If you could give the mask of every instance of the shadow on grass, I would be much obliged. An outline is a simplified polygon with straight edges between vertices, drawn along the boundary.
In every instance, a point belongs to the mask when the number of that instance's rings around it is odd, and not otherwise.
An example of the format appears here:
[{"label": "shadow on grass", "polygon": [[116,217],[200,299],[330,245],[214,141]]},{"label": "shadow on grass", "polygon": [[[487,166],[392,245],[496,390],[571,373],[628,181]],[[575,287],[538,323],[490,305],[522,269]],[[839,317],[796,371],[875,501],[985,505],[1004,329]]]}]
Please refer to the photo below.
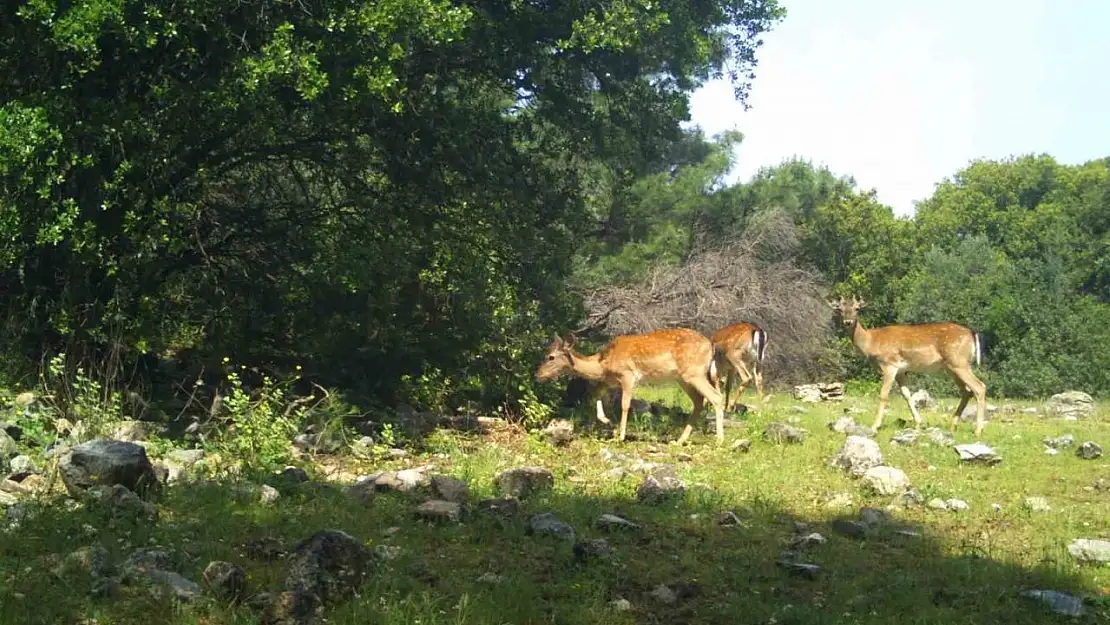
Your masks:
[{"label": "shadow on grass", "polygon": [[[136,548],[163,548],[182,555],[181,573],[198,582],[208,561],[227,560],[245,567],[251,592],[281,590],[283,563],[251,560],[243,546],[252,540],[271,539],[288,548],[322,528],[340,529],[373,546],[386,543],[401,548],[396,560],[381,561],[357,597],[324,612],[328,623],[438,624],[443,623],[889,623],[946,624],[999,622],[1014,625],[1053,622],[1097,623],[1110,616],[1107,606],[1088,603],[1087,616],[1077,620],[1059,616],[1018,593],[1025,588],[1042,588],[1082,594],[1097,591],[1065,567],[1024,568],[968,553],[952,554],[923,526],[915,537],[898,534],[897,512],[891,526],[857,539],[833,530],[830,518],[801,518],[771,500],[728,501],[720,493],[691,483],[683,497],[660,504],[639,503],[633,494],[641,478],[629,474],[612,494],[593,493],[559,475],[555,489],[524,499],[516,516],[505,518],[473,510],[462,524],[431,525],[413,520],[413,509],[427,493],[380,493],[370,505],[358,502],[337,486],[316,482],[281,486],[282,496],[270,506],[259,505],[256,494],[214,483],[170,487],[159,503],[161,518],[157,523],[113,521],[101,511],[45,504],[14,528],[0,534],[0,623],[257,623],[259,617],[247,607],[227,605],[205,598],[178,605],[142,587],[123,586],[113,598],[95,599],[89,596],[90,579],[77,576],[55,577],[50,571],[59,558],[83,546],[101,545],[120,563]],[[576,529],[578,541],[605,537],[614,550],[612,559],[585,561],[576,558],[571,541],[527,533],[529,515],[549,511]],[[776,564],[797,536],[820,532],[828,542],[796,548],[797,560],[822,567],[814,580]],[[604,513],[620,513],[641,526],[638,530],[606,531],[595,524]],[[662,583],[678,593],[674,603],[666,603],[651,594]],[[471,501],[491,495],[488,478],[472,485]],[[719,517],[724,510],[734,511],[739,524],[720,525]],[[625,612],[610,604],[618,598],[629,601],[633,610]]]}]

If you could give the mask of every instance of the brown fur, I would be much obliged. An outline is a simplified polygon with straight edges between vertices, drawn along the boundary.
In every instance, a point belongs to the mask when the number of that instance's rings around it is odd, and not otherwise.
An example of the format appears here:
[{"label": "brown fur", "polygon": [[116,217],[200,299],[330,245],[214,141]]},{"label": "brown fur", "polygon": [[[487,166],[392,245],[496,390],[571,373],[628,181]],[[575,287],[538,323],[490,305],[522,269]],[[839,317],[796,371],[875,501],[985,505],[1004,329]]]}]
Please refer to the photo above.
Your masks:
[{"label": "brown fur", "polygon": [[[731,410],[749,384],[754,380],[759,401],[762,405],[764,394],[761,355],[755,341],[755,334],[763,330],[758,325],[748,322],[740,322],[720,328],[711,338],[715,349],[718,375],[725,378],[724,398],[726,411]],[[734,399],[731,394],[732,383],[739,377],[738,391]],[[763,332],[763,339],[766,340],[766,333]]]},{"label": "brown fur", "polygon": [[876,360],[883,374],[878,414],[874,427],[876,431],[881,426],[891,388],[896,381],[908,404],[916,426],[920,426],[922,421],[916,408],[910,400],[910,392],[905,383],[905,374],[912,371],[927,372],[947,370],[961,389],[961,400],[953,417],[951,429],[955,431],[962,412],[973,394],[977,402],[976,437],[981,435],[985,419],[986,385],[971,372],[979,357],[978,335],[970,329],[954,322],[941,322],[891,325],[868,330],[858,321],[858,311],[865,306],[864,302],[853,297],[852,301],[841,299],[829,302],[830,307],[839,312],[844,323],[850,329],[853,342],[863,354]]},{"label": "brown fur", "polygon": [[[568,373],[599,383],[596,388],[617,387],[621,389],[621,419],[618,439],[625,440],[627,417],[634,387],[641,381],[649,383],[675,380],[691,398],[694,408],[678,443],[685,443],[692,431],[692,427],[707,398],[715,408],[718,443],[723,442],[723,400],[716,388],[714,354],[712,342],[697,331],[684,328],[669,328],[640,334],[617,336],[595,355],[585,356],[576,352],[570,339],[555,338],[535,376],[537,381],[546,382]],[[608,423],[598,400],[598,419]]]}]

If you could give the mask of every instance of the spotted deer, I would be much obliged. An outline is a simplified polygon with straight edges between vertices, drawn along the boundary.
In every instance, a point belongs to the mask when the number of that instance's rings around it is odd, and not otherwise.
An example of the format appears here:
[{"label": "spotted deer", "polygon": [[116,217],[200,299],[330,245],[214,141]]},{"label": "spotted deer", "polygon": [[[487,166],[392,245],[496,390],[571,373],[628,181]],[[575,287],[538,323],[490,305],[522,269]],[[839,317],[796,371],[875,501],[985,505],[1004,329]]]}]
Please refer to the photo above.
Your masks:
[{"label": "spotted deer", "polygon": [[[767,339],[767,333],[756,324],[748,322],[740,322],[720,328],[711,338],[715,349],[718,375],[725,380],[724,393],[725,411],[731,410],[749,384],[754,380],[759,402],[763,403],[763,375],[762,366]],[[733,380],[739,379],[738,391],[734,399],[730,396]]]},{"label": "spotted deer", "polygon": [[[693,410],[677,443],[681,445],[687,441],[706,400],[713,405],[716,413],[716,436],[718,445],[724,441],[723,418],[724,402],[717,388],[717,370],[712,342],[696,330],[684,328],[668,328],[645,333],[617,336],[594,355],[583,355],[576,352],[571,337],[564,339],[556,336],[535,375],[537,382],[547,382],[565,374],[570,374],[595,382],[599,389],[619,387],[621,391],[621,415],[618,440],[625,441],[627,417],[635,387],[639,382],[652,383],[676,380],[693,401]],[[600,400],[596,399],[597,419],[608,424]]]},{"label": "spotted deer", "polygon": [[828,301],[831,308],[839,313],[845,326],[849,329],[853,343],[864,355],[875,359],[883,375],[878,412],[874,427],[877,431],[882,423],[891,388],[896,381],[908,404],[916,426],[920,427],[922,420],[912,401],[910,391],[905,382],[906,372],[933,372],[945,370],[953,377],[961,391],[961,399],[953,417],[951,429],[956,430],[962,413],[972,395],[976,397],[977,405],[975,436],[980,436],[984,425],[986,398],[986,385],[972,373],[972,364],[978,366],[981,361],[981,343],[979,334],[965,326],[951,322],[891,325],[870,329],[865,329],[858,319],[858,312],[867,305],[854,296],[850,302],[842,298]]}]

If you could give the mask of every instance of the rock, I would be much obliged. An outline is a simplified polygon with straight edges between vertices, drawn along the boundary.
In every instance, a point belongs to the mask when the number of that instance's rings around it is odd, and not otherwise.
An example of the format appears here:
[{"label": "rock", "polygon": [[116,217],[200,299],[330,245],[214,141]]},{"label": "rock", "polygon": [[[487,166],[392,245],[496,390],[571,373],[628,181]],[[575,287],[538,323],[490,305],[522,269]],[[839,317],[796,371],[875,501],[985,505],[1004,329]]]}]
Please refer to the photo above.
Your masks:
[{"label": "rock", "polygon": [[125,420],[118,423],[113,430],[111,437],[114,440],[129,442],[137,442],[146,440],[150,435],[153,428],[151,423],[134,420]]},{"label": "rock", "polygon": [[842,401],[844,398],[844,387],[843,383],[816,383],[795,386],[793,390],[793,397],[797,400],[809,403],[814,403],[822,401]]},{"label": "rock", "polygon": [[622,467],[614,467],[602,473],[602,477],[608,480],[618,481],[624,478],[628,474],[627,470]]},{"label": "rock", "polygon": [[603,514],[596,520],[596,525],[600,528],[610,530],[641,530],[641,526],[623,517],[612,514]]},{"label": "rock", "polygon": [[277,477],[284,482],[293,485],[308,482],[310,478],[306,471],[302,468],[294,466],[286,466],[278,473]]},{"label": "rock", "polygon": [[563,419],[554,419],[543,430],[543,434],[548,443],[554,446],[562,446],[571,442],[574,438],[574,425],[570,421]]},{"label": "rock", "polygon": [[[977,406],[974,402],[970,402],[963,410],[960,415],[961,421],[966,422],[977,420]],[[993,413],[997,411],[997,406],[990,404],[985,405],[984,417],[984,421],[989,422]]]},{"label": "rock", "polygon": [[780,423],[774,422],[768,424],[765,428],[763,434],[764,440],[774,443],[791,443],[795,444],[803,442],[808,434],[807,430]]},{"label": "rock", "polygon": [[247,575],[244,569],[232,563],[223,561],[214,561],[209,563],[203,572],[202,577],[205,585],[214,596],[223,601],[232,601],[237,602],[242,600],[246,594]]},{"label": "rock", "polygon": [[510,498],[497,498],[495,499],[485,499],[478,502],[476,508],[480,511],[494,514],[503,517],[509,517],[513,516],[517,513],[519,505],[518,499]]},{"label": "rock", "polygon": [[286,552],[281,542],[277,539],[270,537],[262,537],[247,541],[243,546],[244,551],[247,557],[251,559],[267,562],[272,562],[284,556]]},{"label": "rock", "polygon": [[910,403],[914,405],[918,410],[934,410],[938,405],[926,389],[919,389],[913,392],[910,397]]},{"label": "rock", "polygon": [[1041,496],[1028,496],[1023,501],[1023,506],[1032,511],[1050,511],[1051,507],[1045,497]]},{"label": "rock", "polygon": [[853,504],[853,496],[849,493],[838,493],[828,498],[825,502],[825,507],[831,509],[837,509],[851,507]]},{"label": "rock", "polygon": [[878,494],[883,495],[900,495],[909,489],[911,485],[909,479],[901,469],[885,466],[876,466],[869,469],[861,476],[865,485]]},{"label": "rock", "polygon": [[1044,452],[1046,454],[1052,456],[1058,455],[1059,453],[1058,449],[1049,447],[1045,447]]},{"label": "rock", "polygon": [[806,549],[814,546],[826,544],[827,540],[824,536],[819,533],[814,532],[801,536],[796,537],[791,541],[791,549]]},{"label": "rock", "polygon": [[359,480],[349,486],[345,490],[346,494],[353,499],[360,502],[364,505],[368,506],[372,504],[376,496],[377,488],[376,480],[372,477],[367,477]]},{"label": "rock", "polygon": [[528,521],[529,525],[527,532],[529,534],[546,534],[573,541],[575,537],[575,531],[573,527],[557,519],[553,513],[547,512],[537,514],[530,517]]},{"label": "rock", "polygon": [[857,425],[855,421],[852,417],[844,415],[840,417],[835,421],[828,423],[829,429],[834,432],[841,433],[845,433],[848,429]]},{"label": "rock", "polygon": [[249,603],[263,606],[260,620],[260,625],[309,625],[313,620],[319,604],[318,598],[307,591],[283,591],[275,596],[269,593],[263,593],[251,599]]},{"label": "rock", "polygon": [[948,508],[947,502],[945,500],[938,498],[931,498],[926,504],[927,507],[934,509],[943,510],[947,510]]},{"label": "rock", "polygon": [[797,576],[812,580],[817,579],[821,570],[820,566],[813,564],[787,561],[785,560],[780,560],[775,563],[785,569],[790,573]]},{"label": "rock", "polygon": [[1089,539],[1083,538],[1072,541],[1067,547],[1068,552],[1076,559],[1083,562],[1106,564],[1110,564],[1110,540],[1094,539]]},{"label": "rock", "polygon": [[1075,596],[1052,590],[1029,589],[1021,592],[1020,596],[1040,601],[1045,604],[1054,612],[1058,614],[1075,617],[1082,617],[1085,613],[1085,608],[1083,600]]},{"label": "rock", "polygon": [[637,491],[637,500],[644,503],[659,503],[672,497],[681,497],[685,491],[685,483],[676,477],[665,475],[658,477],[654,475],[647,475]]},{"label": "rock", "polygon": [[671,588],[664,584],[660,584],[649,594],[661,603],[669,605],[674,604],[677,600],[677,595]]},{"label": "rock", "polygon": [[128,583],[147,581],[159,585],[169,590],[176,598],[186,601],[193,599],[202,592],[200,586],[174,570],[176,566],[176,559],[166,552],[159,550],[140,550],[132,554],[125,563],[123,567],[123,582]]},{"label": "rock", "polygon": [[896,433],[892,438],[892,442],[897,444],[909,446],[916,444],[921,434],[920,430],[909,428],[911,429],[904,429]]},{"label": "rock", "polygon": [[955,511],[965,511],[970,509],[969,504],[965,501],[960,499],[952,498],[945,501],[946,507],[948,510]]},{"label": "rock", "polygon": [[[288,557],[288,568],[284,584],[285,592],[315,596],[323,604],[334,603],[352,595],[363,583],[373,566],[373,554],[362,543],[343,531],[337,530],[323,530],[317,532],[297,545]],[[301,604],[302,597],[293,603]]]},{"label": "rock", "polygon": [[864,475],[868,470],[882,465],[884,461],[883,455],[877,442],[869,438],[853,435],[849,435],[840,450],[829,462],[830,466],[842,469],[855,479]]},{"label": "rock", "polygon": [[201,449],[175,449],[168,452],[165,456],[165,458],[186,467],[190,467],[202,460],[205,456],[205,451]]},{"label": "rock", "polygon": [[36,401],[36,396],[34,392],[30,391],[26,391],[18,394],[15,399],[15,404],[18,406],[27,407]]},{"label": "rock", "polygon": [[738,516],[733,511],[724,511],[717,517],[717,524],[720,526],[727,527],[738,526],[742,524]]},{"label": "rock", "polygon": [[749,452],[751,447],[751,440],[747,439],[740,439],[735,441],[730,445],[729,449],[732,451],[738,451],[744,453]]},{"label": "rock", "polygon": [[613,551],[606,539],[602,538],[598,538],[587,541],[574,544],[572,550],[575,556],[580,560],[599,559],[608,559],[612,557]]},{"label": "rock", "polygon": [[536,466],[528,466],[505,470],[495,476],[495,486],[500,494],[521,499],[536,491],[553,489],[554,481],[553,474],[547,468]]},{"label": "rock", "polygon": [[938,446],[945,447],[950,447],[955,445],[955,439],[951,434],[937,427],[930,427],[925,430],[925,434],[929,437],[932,443]]},{"label": "rock", "polygon": [[453,501],[437,500],[428,500],[419,505],[416,509],[415,513],[418,519],[434,522],[446,522],[459,523],[463,518],[464,514],[464,510],[461,504]]},{"label": "rock", "polygon": [[10,470],[13,475],[24,474],[34,474],[39,472],[39,471],[32,459],[25,455],[16,455],[9,463]]},{"label": "rock", "polygon": [[65,578],[75,574],[83,574],[88,575],[95,579],[100,578],[111,578],[116,576],[117,572],[111,560],[111,556],[107,550],[99,546],[85,546],[72,552],[62,559],[62,562],[52,569],[50,573],[59,578]]},{"label": "rock", "polygon": [[145,496],[158,488],[159,484],[152,465],[147,456],[144,448],[134,443],[101,439],[96,439],[71,448],[60,458],[59,467],[64,485],[71,496],[78,497],[87,489],[96,485],[122,485],[132,491]]},{"label": "rock", "polygon": [[1079,391],[1066,391],[1052,396],[1046,403],[1046,411],[1051,415],[1062,417],[1069,420],[1077,420],[1091,415],[1095,409],[1094,399],[1089,394]]},{"label": "rock", "polygon": [[1079,446],[1076,450],[1076,456],[1082,459],[1096,459],[1102,456],[1103,450],[1100,445],[1092,441],[1086,441]]},{"label": "rock", "polygon": [[864,524],[871,527],[886,525],[890,522],[890,517],[885,511],[869,507],[865,507],[860,510],[860,521]]},{"label": "rock", "polygon": [[997,464],[1003,460],[993,449],[986,445],[981,443],[972,443],[953,446],[960,460],[966,462],[981,462],[990,465]]},{"label": "rock", "polygon": [[19,455],[19,447],[15,439],[4,430],[0,430],[0,462]]},{"label": "rock", "polygon": [[872,428],[868,426],[858,425],[853,425],[845,430],[845,434],[854,436],[858,436],[866,438],[872,438],[876,435],[876,431]]},{"label": "rock", "polygon": [[122,485],[117,484],[112,486],[98,485],[87,490],[84,495],[86,499],[99,505],[105,505],[111,508],[113,518],[120,518],[141,519],[152,523],[157,521],[159,516],[157,508],[149,502],[142,500],[139,496]]},{"label": "rock", "polygon": [[841,519],[834,519],[831,523],[831,527],[836,533],[853,538],[861,539],[866,537],[868,530],[867,526],[862,523],[854,521]]},{"label": "rock", "polygon": [[624,612],[631,611],[633,608],[632,604],[627,600],[623,598],[618,598],[609,602],[609,605],[619,612]]},{"label": "rock", "polygon": [[444,500],[461,504],[465,503],[468,499],[469,495],[469,487],[466,482],[449,476],[441,475],[435,475],[431,477],[431,484],[432,492]]},{"label": "rock", "polygon": [[1056,437],[1046,437],[1042,442],[1046,447],[1054,449],[1061,449],[1073,446],[1074,445],[1075,439],[1073,435],[1069,433]]},{"label": "rock", "polygon": [[377,490],[386,490],[400,492],[409,492],[430,484],[425,467],[396,471],[388,471],[371,476]]},{"label": "rock", "polygon": [[266,505],[271,505],[279,499],[280,495],[279,491],[275,488],[271,486],[263,484],[259,489],[258,499],[261,504]]}]

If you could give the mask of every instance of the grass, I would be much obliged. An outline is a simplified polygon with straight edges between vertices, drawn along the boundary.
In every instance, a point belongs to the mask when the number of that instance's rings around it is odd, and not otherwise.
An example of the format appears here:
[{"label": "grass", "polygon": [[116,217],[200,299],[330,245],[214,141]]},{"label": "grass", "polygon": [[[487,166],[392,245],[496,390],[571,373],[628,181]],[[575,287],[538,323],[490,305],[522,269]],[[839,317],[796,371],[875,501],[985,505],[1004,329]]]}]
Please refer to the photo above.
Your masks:
[{"label": "grass", "polygon": [[[1110,567],[1079,566],[1064,549],[1074,537],[1110,537],[1110,493],[1090,488],[1098,478],[1110,478],[1107,458],[1083,461],[1069,451],[1050,457],[1042,452],[1041,438],[1066,433],[1110,447],[1110,407],[1101,404],[1097,419],[1071,423],[1015,413],[990,421],[982,438],[1005,458],[995,467],[959,465],[952,449],[921,444],[905,449],[889,442],[907,408],[896,403],[877,438],[889,464],[904,470],[925,498],[961,498],[971,505],[967,512],[950,512],[921,507],[891,510],[896,523],[920,529],[920,538],[871,537],[861,540],[838,535],[828,525],[834,518],[854,518],[861,506],[886,507],[891,498],[870,495],[826,462],[844,440],[825,425],[848,408],[865,410],[856,421],[871,424],[875,397],[854,395],[839,404],[808,405],[803,413],[789,397],[779,395],[726,430],[728,440],[753,439],[749,454],[715,447],[707,429],[685,448],[668,447],[662,439],[677,437],[682,426],[631,418],[629,430],[641,440],[622,444],[586,435],[564,448],[551,448],[539,435],[508,430],[487,437],[436,431],[411,458],[368,465],[345,459],[340,468],[349,476],[426,463],[470,482],[472,500],[493,495],[493,475],[505,468],[527,464],[545,465],[555,473],[555,489],[526,498],[517,517],[508,520],[477,514],[455,526],[431,526],[412,520],[412,509],[427,495],[383,493],[369,506],[356,502],[323,477],[305,484],[280,487],[283,495],[270,507],[218,483],[174,486],[158,504],[162,519],[156,524],[112,522],[96,510],[44,504],[17,528],[0,533],[0,623],[257,623],[252,609],[202,599],[186,604],[165,600],[145,587],[122,587],[115,597],[97,600],[88,595],[88,580],[53,577],[51,563],[81,546],[100,544],[120,562],[137,547],[160,546],[183,555],[182,573],[195,581],[210,560],[231,560],[247,569],[251,591],[280,590],[283,565],[252,560],[242,552],[246,541],[269,536],[289,546],[323,528],[341,529],[370,545],[389,544],[402,548],[399,559],[381,563],[355,599],[325,611],[326,622],[336,624],[732,623],[827,624],[888,623],[912,624],[1110,622]],[[657,506],[636,503],[637,474],[614,480],[603,475],[615,465],[602,459],[601,448],[633,458],[674,464],[688,487],[683,499]],[[569,542],[525,533],[528,515],[548,510],[576,528],[580,540],[605,536],[616,553],[611,561],[577,562]],[[815,580],[796,577],[774,564],[794,534],[797,521],[829,539],[804,553],[805,560],[824,568]],[[1017,594],[1028,587],[1053,589],[1089,596],[1087,615],[1079,620],[1060,616]],[[761,441],[758,433],[768,421],[791,421],[811,432],[804,444],[780,446]],[[643,526],[642,532],[606,533],[593,524],[605,512],[619,512]],[[696,589],[692,596],[667,606],[649,595],[658,584],[684,584]],[[689,405],[680,390],[665,388],[638,391],[639,397]],[[929,425],[945,426],[955,401],[948,399],[941,410],[924,413]],[[1045,496],[1053,510],[1031,513],[1020,504],[1027,495]],[[826,500],[839,493],[852,494],[852,508],[830,509]],[[742,525],[720,527],[716,518],[724,510],[735,511]],[[634,610],[621,612],[609,603],[618,598],[629,600]],[[957,433],[958,442],[971,442],[971,426],[965,423]],[[501,575],[500,584],[478,581],[485,572]]]}]

